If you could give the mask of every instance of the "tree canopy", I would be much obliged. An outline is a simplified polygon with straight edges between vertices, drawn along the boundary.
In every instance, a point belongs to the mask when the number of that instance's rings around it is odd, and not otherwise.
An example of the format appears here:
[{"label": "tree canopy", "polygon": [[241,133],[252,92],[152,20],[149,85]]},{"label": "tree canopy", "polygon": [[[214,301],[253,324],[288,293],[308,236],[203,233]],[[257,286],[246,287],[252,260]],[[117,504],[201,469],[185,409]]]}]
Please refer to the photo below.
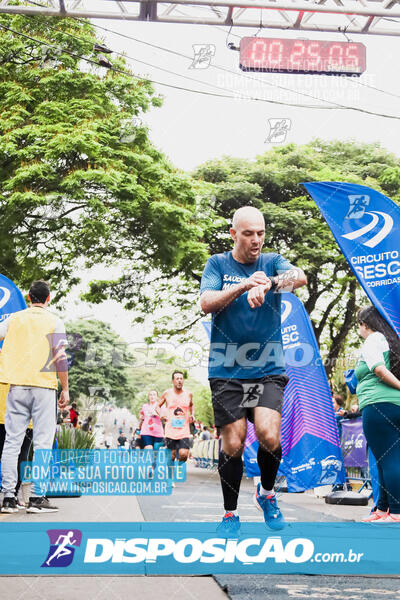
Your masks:
[{"label": "tree canopy", "polygon": [[[196,213],[203,228],[203,241],[207,246],[209,255],[231,249],[232,242],[228,232],[230,219],[237,208],[244,205],[254,205],[263,212],[266,222],[265,250],[279,252],[306,272],[308,279],[308,287],[298,291],[313,322],[317,339],[327,355],[327,369],[330,374],[354,321],[356,305],[362,299],[362,293],[319,210],[314,202],[306,193],[301,183],[309,181],[343,181],[363,184],[378,190],[395,200],[399,201],[400,160],[376,144],[359,144],[352,142],[316,140],[303,146],[292,144],[275,148],[251,161],[230,157],[209,161],[198,167],[193,174],[197,198]],[[197,302],[201,269],[192,269],[189,276],[176,268],[174,280],[158,277],[157,287],[144,286],[136,297],[136,308],[151,312],[163,301],[168,303],[168,313],[155,323],[154,335],[180,334],[189,338],[192,334],[192,324],[201,318]],[[115,283],[112,294],[123,302],[125,293],[123,281]]]},{"label": "tree canopy", "polygon": [[[110,69],[100,65],[94,44],[101,43],[89,21],[40,17],[0,15],[0,100],[2,107],[0,118],[0,270],[25,289],[34,278],[45,277],[57,291],[56,300],[65,295],[67,289],[79,280],[77,267],[118,263],[128,268],[130,274],[156,269],[188,273],[201,267],[202,257],[201,229],[195,219],[195,198],[189,177],[175,169],[150,142],[147,129],[139,118],[153,106],[160,106],[161,102],[149,81],[133,76],[124,58],[110,58]],[[126,298],[132,292],[126,288]]]},{"label": "tree canopy", "polygon": [[108,324],[94,319],[79,319],[66,325],[69,342],[69,348],[68,352],[70,356],[69,384],[71,400],[76,402],[81,395],[90,400],[93,407],[98,401],[112,400],[117,406],[130,406],[135,392],[129,381],[129,354],[127,350],[127,345],[112,329]]},{"label": "tree canopy", "polygon": [[307,272],[308,286],[299,293],[313,321],[317,340],[328,353],[328,370],[332,368],[351,329],[361,292],[317,207],[300,184],[307,181],[342,181],[363,183],[399,201],[400,160],[376,144],[316,140],[304,145],[277,146],[252,160],[227,157],[206,162],[189,175],[176,170],[152,144],[142,118],[145,112],[162,104],[149,81],[132,74],[124,58],[112,56],[105,67],[94,46],[101,43],[89,21],[18,15],[0,15],[0,216],[0,270],[24,289],[35,278],[43,277],[51,281],[56,302],[65,297],[69,288],[79,281],[79,271],[92,265],[118,266],[121,276],[114,280],[93,281],[84,297],[94,303],[112,297],[134,312],[136,323],[156,314],[152,339],[177,333],[183,339],[193,336],[192,325],[202,318],[197,304],[201,273],[208,256],[231,248],[228,223],[235,209],[246,204],[257,206],[265,216],[267,226],[265,250],[278,251]]}]

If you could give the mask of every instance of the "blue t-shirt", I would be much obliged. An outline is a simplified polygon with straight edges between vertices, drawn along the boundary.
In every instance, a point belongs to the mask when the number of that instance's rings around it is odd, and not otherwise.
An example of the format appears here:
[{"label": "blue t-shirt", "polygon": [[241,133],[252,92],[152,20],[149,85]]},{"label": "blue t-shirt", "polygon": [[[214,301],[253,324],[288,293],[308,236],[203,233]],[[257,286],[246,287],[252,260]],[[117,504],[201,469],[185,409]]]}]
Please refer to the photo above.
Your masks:
[{"label": "blue t-shirt", "polygon": [[[262,306],[252,309],[247,301],[247,292],[244,293],[225,308],[212,315],[209,365],[209,378],[240,379],[261,378],[266,375],[285,373],[285,368],[281,334],[281,294],[270,290],[266,295]],[[231,251],[212,256],[207,262],[202,276],[200,293],[209,290],[222,290],[237,284],[257,271],[264,271],[267,276],[274,276],[295,267],[280,255],[275,253],[261,254],[255,262],[243,264],[235,260]]]}]

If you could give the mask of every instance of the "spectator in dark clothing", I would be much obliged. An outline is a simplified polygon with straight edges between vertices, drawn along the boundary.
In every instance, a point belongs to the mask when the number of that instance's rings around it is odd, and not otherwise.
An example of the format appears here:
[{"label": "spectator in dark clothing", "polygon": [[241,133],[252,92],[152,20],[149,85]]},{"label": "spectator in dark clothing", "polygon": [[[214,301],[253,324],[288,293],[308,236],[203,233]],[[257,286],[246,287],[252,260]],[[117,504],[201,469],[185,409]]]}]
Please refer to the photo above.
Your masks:
[{"label": "spectator in dark clothing", "polygon": [[92,417],[90,416],[84,420],[82,424],[82,428],[80,428],[84,431],[88,431],[87,432],[91,431],[91,425]]},{"label": "spectator in dark clothing", "polygon": [[211,436],[209,431],[208,430],[206,426],[203,427],[203,432],[201,434],[201,440],[210,440]]},{"label": "spectator in dark clothing", "polygon": [[126,444],[127,439],[125,435],[121,434],[118,438],[117,441],[119,445],[120,448],[125,447],[125,442]]},{"label": "spectator in dark clothing", "polygon": [[341,423],[345,415],[344,404],[343,397],[338,394],[334,394],[332,398],[336,421],[338,426],[339,438],[341,437],[342,429]]},{"label": "spectator in dark clothing", "polygon": [[344,414],[344,418],[347,419],[355,419],[361,417],[361,410],[360,412],[358,405],[358,401],[351,406],[351,407],[350,411],[345,411]]},{"label": "spectator in dark clothing", "polygon": [[[333,406],[335,414],[335,417],[338,429],[339,439],[340,441],[342,434],[342,422],[345,416],[344,403],[342,396],[338,394],[334,394],[332,397]],[[338,491],[344,491],[344,484],[335,484],[332,489],[333,492]]]}]

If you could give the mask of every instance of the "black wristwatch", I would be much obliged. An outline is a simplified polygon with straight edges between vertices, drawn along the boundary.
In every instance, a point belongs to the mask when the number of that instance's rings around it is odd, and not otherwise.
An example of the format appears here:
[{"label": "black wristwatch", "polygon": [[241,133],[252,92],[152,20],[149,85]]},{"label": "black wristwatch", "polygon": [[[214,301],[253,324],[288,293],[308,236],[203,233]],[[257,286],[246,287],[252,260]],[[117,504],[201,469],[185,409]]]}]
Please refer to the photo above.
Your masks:
[{"label": "black wristwatch", "polygon": [[278,284],[279,280],[278,276],[271,276],[273,277],[269,277],[269,278],[271,282],[271,290],[276,289],[276,288]]}]

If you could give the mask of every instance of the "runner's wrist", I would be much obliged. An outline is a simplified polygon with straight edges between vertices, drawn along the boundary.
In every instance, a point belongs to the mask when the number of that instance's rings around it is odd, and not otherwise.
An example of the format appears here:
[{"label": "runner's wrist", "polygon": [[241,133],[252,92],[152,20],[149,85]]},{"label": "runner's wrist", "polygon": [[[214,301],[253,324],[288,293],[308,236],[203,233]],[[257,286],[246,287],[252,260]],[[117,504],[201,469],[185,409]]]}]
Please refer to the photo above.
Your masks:
[{"label": "runner's wrist", "polygon": [[267,278],[270,280],[271,284],[271,290],[276,289],[277,286],[279,282],[279,277],[277,276],[271,276]]}]

